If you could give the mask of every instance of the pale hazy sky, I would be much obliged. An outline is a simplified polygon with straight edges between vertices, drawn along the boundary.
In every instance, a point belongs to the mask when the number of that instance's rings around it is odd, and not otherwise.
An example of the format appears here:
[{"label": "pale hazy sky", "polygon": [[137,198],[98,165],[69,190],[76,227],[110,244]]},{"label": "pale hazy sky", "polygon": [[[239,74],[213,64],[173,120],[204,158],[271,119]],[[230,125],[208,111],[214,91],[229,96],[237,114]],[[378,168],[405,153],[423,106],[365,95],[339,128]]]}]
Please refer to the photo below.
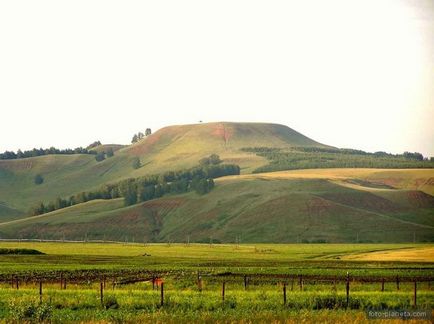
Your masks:
[{"label": "pale hazy sky", "polygon": [[106,0],[42,1],[0,1],[0,151],[54,146],[62,148],[84,146],[97,139],[105,143],[129,143],[133,133],[150,127],[154,130],[172,124],[218,121],[259,121],[285,124],[316,140],[333,146],[354,148],[372,151],[383,150],[396,153],[411,149],[434,157],[434,0],[289,1],[220,0],[212,1],[110,1]]}]

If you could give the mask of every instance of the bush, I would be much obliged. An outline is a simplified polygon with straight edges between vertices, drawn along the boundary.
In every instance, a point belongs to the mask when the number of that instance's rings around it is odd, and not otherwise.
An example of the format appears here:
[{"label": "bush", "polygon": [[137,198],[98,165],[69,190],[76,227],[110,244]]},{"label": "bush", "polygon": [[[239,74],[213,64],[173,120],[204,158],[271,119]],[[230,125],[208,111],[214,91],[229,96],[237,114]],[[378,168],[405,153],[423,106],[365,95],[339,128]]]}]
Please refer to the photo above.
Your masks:
[{"label": "bush", "polygon": [[39,185],[43,183],[44,182],[44,178],[39,174],[37,174],[34,179],[34,183],[37,185]]},{"label": "bush", "polygon": [[139,158],[137,157],[133,159],[132,165],[133,169],[137,169],[141,167],[141,163]]},{"label": "bush", "polygon": [[95,160],[98,162],[105,160],[105,153],[103,152],[99,152],[101,153],[97,153],[95,156]]},{"label": "bush", "polygon": [[13,249],[5,248],[0,248],[0,255],[39,255],[46,254],[42,252],[37,250],[31,249],[27,249],[11,248]]},{"label": "bush", "polygon": [[114,152],[112,148],[109,148],[106,153],[107,157],[107,158],[112,157],[114,156]]}]

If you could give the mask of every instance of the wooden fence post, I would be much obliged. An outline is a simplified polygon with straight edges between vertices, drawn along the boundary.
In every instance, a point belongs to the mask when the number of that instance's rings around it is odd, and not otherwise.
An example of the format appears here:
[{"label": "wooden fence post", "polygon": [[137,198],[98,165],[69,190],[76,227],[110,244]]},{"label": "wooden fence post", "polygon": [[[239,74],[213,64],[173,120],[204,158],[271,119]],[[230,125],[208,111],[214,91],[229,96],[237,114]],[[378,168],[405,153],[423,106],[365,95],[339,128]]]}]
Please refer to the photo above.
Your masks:
[{"label": "wooden fence post", "polygon": [[246,275],[244,275],[244,289],[247,290],[248,280]]},{"label": "wooden fence post", "polygon": [[225,281],[223,281],[222,284],[222,300],[224,303],[225,299]]},{"label": "wooden fence post", "polygon": [[152,279],[152,289],[155,290],[155,276],[153,276]]},{"label": "wooden fence post", "polygon": [[381,291],[384,292],[384,288],[385,280],[386,279],[382,278],[381,285]]},{"label": "wooden fence post", "polygon": [[346,286],[346,305],[348,309],[349,306],[349,299],[350,285],[349,274],[347,271]]},{"label": "wooden fence post", "polygon": [[396,276],[396,285],[398,292],[400,290],[399,283],[400,283],[399,280],[399,276]]},{"label": "wooden fence post", "polygon": [[163,306],[164,304],[164,284],[162,281],[160,286],[161,288],[161,296],[160,305]]},{"label": "wooden fence post", "polygon": [[101,305],[105,304],[104,303],[104,298],[103,294],[104,295],[103,291],[104,289],[103,282],[104,281],[100,280],[100,297]]},{"label": "wooden fence post", "polygon": [[61,273],[60,276],[60,288],[62,291],[63,287],[63,273]]},{"label": "wooden fence post", "polygon": [[42,280],[39,280],[39,291],[40,303],[42,303],[42,299],[43,289]]},{"label": "wooden fence post", "polygon": [[283,303],[285,307],[287,302],[286,287],[286,281],[283,285]]},{"label": "wooden fence post", "polygon": [[418,306],[417,305],[417,281],[414,281],[414,307]]},{"label": "wooden fence post", "polygon": [[16,279],[16,289],[19,290],[19,280],[17,276]]},{"label": "wooden fence post", "polygon": [[203,285],[202,281],[202,277],[200,275],[198,278],[197,285],[198,283],[198,288],[199,292],[202,292]]},{"label": "wooden fence post", "polygon": [[67,282],[66,278],[63,278],[63,289],[66,290],[67,286]]},{"label": "wooden fence post", "polygon": [[291,282],[291,291],[293,291],[294,287],[294,279],[292,279]]},{"label": "wooden fence post", "polygon": [[303,280],[302,275],[299,275],[299,286],[301,292],[303,289]]}]

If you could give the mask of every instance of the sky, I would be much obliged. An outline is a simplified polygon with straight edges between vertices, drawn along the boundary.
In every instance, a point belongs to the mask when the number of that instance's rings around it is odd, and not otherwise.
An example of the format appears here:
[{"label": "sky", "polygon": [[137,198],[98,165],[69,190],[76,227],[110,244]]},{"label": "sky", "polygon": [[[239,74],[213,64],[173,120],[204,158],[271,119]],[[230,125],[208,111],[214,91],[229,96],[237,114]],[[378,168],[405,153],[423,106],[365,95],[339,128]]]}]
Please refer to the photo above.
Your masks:
[{"label": "sky", "polygon": [[166,125],[218,121],[272,122],[286,125],[322,143],[339,147],[388,152],[418,151],[427,156],[434,156],[434,0],[308,0],[262,1],[250,0],[188,1],[114,1],[106,0],[44,1],[0,1],[0,151],[54,146],[60,148],[86,146],[97,139],[105,143],[129,143],[133,134],[149,127],[154,131]]}]

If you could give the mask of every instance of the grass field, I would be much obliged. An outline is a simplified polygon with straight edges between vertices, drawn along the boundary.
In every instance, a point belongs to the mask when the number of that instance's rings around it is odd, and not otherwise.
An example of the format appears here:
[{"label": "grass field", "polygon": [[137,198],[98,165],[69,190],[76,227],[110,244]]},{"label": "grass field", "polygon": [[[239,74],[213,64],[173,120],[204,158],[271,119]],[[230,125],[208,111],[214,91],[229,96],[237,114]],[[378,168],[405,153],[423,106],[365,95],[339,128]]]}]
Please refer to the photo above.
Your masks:
[{"label": "grass field", "polygon": [[[266,179],[270,180],[289,179],[321,179],[335,181],[342,185],[363,190],[374,191],[387,191],[393,189],[420,190],[434,196],[434,170],[430,169],[381,169],[359,168],[337,168],[333,169],[313,169],[271,172],[256,174],[246,174],[238,176],[228,176],[216,181],[227,181],[245,179]],[[362,180],[364,185],[348,182],[348,180]]]},{"label": "grass field", "polygon": [[212,192],[202,196],[192,192],[180,195],[171,195],[124,208],[121,199],[93,201],[34,217],[0,223],[0,238],[19,238],[83,240],[87,239],[145,242],[201,242],[234,242],[238,239],[244,242],[271,242],[276,243],[321,242],[335,243],[354,242],[374,243],[385,242],[428,242],[434,239],[434,197],[430,195],[432,170],[325,169],[281,172],[224,177],[216,180],[216,186]]},{"label": "grass field", "polygon": [[345,256],[344,259],[349,260],[377,261],[402,261],[425,262],[432,262],[434,259],[434,247],[428,246],[429,247],[414,248],[395,250],[373,252],[350,255]]},{"label": "grass field", "polygon": [[[434,278],[433,245],[407,244],[256,244],[252,245],[166,244],[135,244],[15,242],[0,242],[0,248],[36,249],[47,254],[43,255],[0,255],[0,316],[0,321],[21,321],[84,322],[113,323],[159,322],[179,323],[227,321],[237,322],[290,323],[337,322],[354,323],[367,322],[365,311],[369,309],[412,309],[414,301],[414,283],[406,281],[416,278]],[[101,299],[101,286],[98,277],[90,277],[94,273],[120,276],[134,270],[149,270],[161,276],[164,281],[164,304],[161,305],[161,288],[154,290],[149,280],[112,286],[112,279],[108,279]],[[417,307],[430,309],[434,307],[434,293],[429,282],[418,282]],[[308,279],[313,274],[318,278],[345,278],[347,273],[355,279],[361,276],[372,279],[376,282],[362,282],[351,279],[350,302],[346,303],[345,282],[339,281],[335,284],[331,281]],[[380,261],[377,257],[374,261],[346,260],[380,253],[397,253],[387,261]],[[409,261],[408,255],[419,255],[425,251],[428,256],[417,261]],[[43,293],[40,298],[38,282],[35,278],[47,278],[43,286]],[[59,284],[60,273],[69,280],[65,290]],[[283,275],[294,275],[296,279],[272,277],[255,277],[262,274],[268,276]],[[242,277],[234,277],[237,273],[249,275],[248,287],[244,285]],[[73,279],[73,274],[81,270],[87,270],[79,281]],[[15,276],[22,278],[17,289],[9,280]],[[402,279],[398,291],[394,281],[397,275]],[[305,277],[303,284],[299,287],[298,279],[301,274]],[[286,304],[283,298],[283,283],[286,284]],[[225,283],[224,301],[222,295],[222,279]],[[381,289],[381,278],[387,278],[385,285]],[[200,288],[197,279],[198,270],[201,275]],[[92,279],[86,281],[86,274]]]},{"label": "grass field", "polygon": [[[83,243],[31,242],[0,242],[0,248],[36,249],[46,255],[0,255],[1,273],[18,271],[56,269],[73,270],[95,268],[102,269],[123,268],[182,269],[188,269],[194,271],[198,269],[225,271],[232,268],[240,272],[276,273],[283,272],[299,273],[301,271],[316,273],[345,274],[349,269],[353,269],[355,273],[377,273],[381,275],[391,264],[398,271],[402,268],[403,276],[411,267],[413,274],[417,272],[421,274],[434,270],[434,260],[430,257],[433,249],[433,244],[249,244],[242,244],[238,245],[230,244],[163,244]],[[375,253],[383,253],[404,251],[408,254],[414,253],[420,255],[421,248],[427,252],[427,258],[413,262],[406,262],[398,257],[379,264],[374,267],[363,267],[371,262],[359,261],[350,261],[350,258],[357,258],[363,255],[375,255]],[[423,263],[423,270],[419,269]]]}]

